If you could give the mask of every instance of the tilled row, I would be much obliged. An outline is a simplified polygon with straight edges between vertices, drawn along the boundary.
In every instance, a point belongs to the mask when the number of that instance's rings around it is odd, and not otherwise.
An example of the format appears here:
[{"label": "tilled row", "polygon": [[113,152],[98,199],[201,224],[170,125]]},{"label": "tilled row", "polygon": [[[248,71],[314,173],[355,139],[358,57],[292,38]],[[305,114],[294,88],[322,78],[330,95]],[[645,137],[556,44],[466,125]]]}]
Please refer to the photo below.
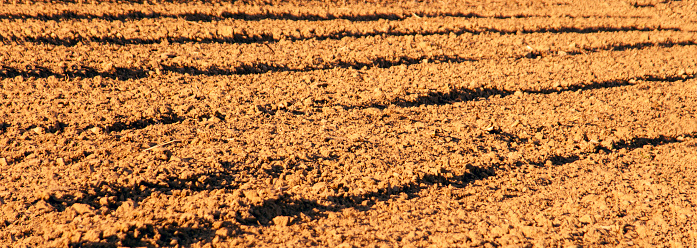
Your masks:
[{"label": "tilled row", "polygon": [[[401,198],[401,194],[433,194],[431,184],[463,187],[470,182],[493,176],[498,172],[522,166],[531,170],[545,164],[563,166],[596,154],[619,153],[648,146],[684,142],[695,138],[697,130],[687,131],[695,117],[690,111],[695,101],[683,88],[695,80],[656,82],[624,87],[604,88],[540,95],[523,93],[514,96],[424,108],[388,108],[336,114],[322,113],[309,117],[320,121],[307,122],[308,116],[278,115],[271,118],[237,117],[237,121],[213,121],[193,130],[190,122],[166,125],[161,136],[148,130],[134,130],[117,139],[112,136],[86,136],[66,145],[83,150],[91,146],[97,148],[74,161],[42,163],[51,152],[30,153],[31,160],[15,164],[7,171],[18,178],[30,178],[35,167],[42,166],[47,177],[31,181],[39,187],[32,192],[15,191],[29,202],[39,201],[30,213],[22,213],[13,220],[43,218],[37,214],[56,211],[58,216],[84,216],[57,234],[46,235],[54,242],[79,244],[104,240],[136,245],[168,245],[175,241],[189,244],[216,237],[257,235],[259,229],[275,233],[300,229],[316,220],[330,220],[332,213],[347,214],[343,209],[382,209],[387,200]],[[472,210],[487,207],[478,203],[496,195],[483,192],[467,193],[464,189],[449,189],[451,197],[463,197],[461,202]],[[121,149],[138,146],[143,140],[166,140],[168,136],[191,138],[165,147],[144,151],[137,149],[124,153]],[[505,193],[511,197],[542,187],[535,184],[525,183],[508,187]],[[525,109],[521,102],[536,102],[544,108],[533,111]],[[631,105],[637,97],[665,105]],[[96,239],[78,225],[99,227]],[[675,116],[655,116],[656,111],[670,110]],[[688,104],[687,108],[675,111],[675,103]],[[60,184],[76,180],[84,182],[78,186]],[[24,138],[25,145],[30,146],[34,138],[30,135]],[[80,231],[83,236],[74,240],[69,236]],[[604,140],[619,139],[606,147]],[[640,89],[626,96],[627,88]],[[147,207],[163,211],[144,211]],[[672,98],[665,101],[656,95]],[[281,228],[266,227],[273,223]],[[443,120],[443,112],[451,113]],[[633,121],[625,113],[632,113]],[[330,171],[344,171],[339,175]],[[224,228],[228,233],[216,232]]]},{"label": "tilled row", "polygon": [[[150,125],[172,123],[191,118],[196,119],[245,114],[273,115],[279,112],[310,114],[334,108],[348,109],[373,107],[384,108],[393,105],[401,107],[432,105],[474,100],[496,95],[505,96],[521,93],[540,94],[627,85],[637,81],[676,81],[692,78],[695,61],[690,58],[677,57],[661,65],[656,63],[675,54],[692,53],[693,47],[651,48],[637,56],[634,50],[612,52],[608,51],[569,57],[545,57],[538,59],[508,60],[518,64],[514,67],[489,71],[502,61],[468,61],[460,63],[427,64],[358,70],[340,69],[315,72],[298,76],[302,72],[284,72],[264,74],[227,76],[203,79],[195,76],[168,76],[122,81],[99,77],[67,81],[53,77],[35,79],[29,85],[21,76],[4,80],[3,102],[5,119],[2,126],[23,132],[40,127],[47,132],[56,132],[67,126],[83,129],[97,126],[108,132],[143,128]],[[610,64],[591,62],[597,59],[613,57],[621,53],[626,60],[616,59]],[[520,68],[528,68],[530,74],[520,74]],[[21,99],[31,95],[35,100],[29,102]],[[447,74],[435,73],[443,69],[452,72]],[[63,111],[50,110],[55,106],[61,106]],[[339,82],[350,82],[353,87],[347,87]],[[578,73],[585,70],[593,73]]]},{"label": "tilled row", "polygon": [[[0,68],[0,77],[11,78],[19,76],[42,78],[51,77],[64,78],[77,77],[88,78],[99,76],[104,78],[137,79],[170,72],[194,75],[220,75],[253,74],[271,72],[302,72],[338,68],[387,68],[395,66],[407,66],[424,63],[461,63],[470,61],[535,58],[545,56],[565,56],[604,51],[618,51],[651,47],[691,46],[695,44],[695,34],[675,31],[654,31],[650,32],[633,31],[592,34],[581,34],[571,37],[561,34],[498,35],[494,34],[468,35],[455,35],[353,38],[340,40],[308,41],[262,45],[214,44],[179,44],[163,50],[156,45],[136,45],[115,49],[95,51],[92,46],[64,47],[48,47],[41,45],[2,47],[3,64]],[[355,45],[366,41],[374,44],[370,46]],[[525,40],[538,40],[546,37],[546,42],[530,42]],[[491,44],[490,39],[497,39],[497,44]],[[236,59],[224,59],[229,56]]]},{"label": "tilled row", "polygon": [[[133,4],[116,6],[84,4],[53,4],[42,8],[38,6],[16,5],[7,6],[0,15],[0,19],[16,20],[20,19],[60,20],[103,19],[113,21],[120,21],[165,18],[184,19],[188,21],[196,21],[207,22],[229,19],[252,20],[307,20],[311,21],[343,19],[355,22],[385,20],[403,20],[414,16],[421,17],[456,17],[479,18],[498,18],[502,19],[561,16],[584,18],[614,17],[619,18],[650,18],[655,14],[650,10],[639,8],[635,8],[629,5],[620,6],[600,5],[594,8],[588,8],[576,5],[558,5],[541,12],[533,6],[504,6],[508,3],[485,3],[475,7],[470,5],[455,3],[439,6],[424,5],[413,2],[404,2],[397,4],[389,4],[385,6],[377,6],[370,4],[335,5],[331,3],[319,4],[308,4],[302,9],[287,4],[269,5],[221,4],[216,5],[206,4],[160,4],[156,5],[142,4]],[[87,9],[91,11],[82,11]]]},{"label": "tilled row", "polygon": [[4,25],[0,32],[0,39],[4,42],[26,42],[70,46],[88,42],[96,42],[121,45],[130,44],[189,43],[252,43],[275,42],[283,40],[340,39],[347,37],[429,35],[498,33],[503,34],[532,33],[592,33],[626,31],[679,30],[692,31],[697,30],[696,26],[678,19],[625,19],[603,18],[600,25],[597,19],[577,19],[565,17],[543,18],[507,19],[434,18],[413,18],[397,21],[386,20],[365,22],[360,25],[351,25],[347,20],[333,20],[316,22],[310,21],[289,21],[285,20],[245,21],[228,20],[212,23],[200,23],[177,19],[166,19],[114,22],[98,20],[80,21],[45,21],[27,20],[17,21],[17,25]]}]

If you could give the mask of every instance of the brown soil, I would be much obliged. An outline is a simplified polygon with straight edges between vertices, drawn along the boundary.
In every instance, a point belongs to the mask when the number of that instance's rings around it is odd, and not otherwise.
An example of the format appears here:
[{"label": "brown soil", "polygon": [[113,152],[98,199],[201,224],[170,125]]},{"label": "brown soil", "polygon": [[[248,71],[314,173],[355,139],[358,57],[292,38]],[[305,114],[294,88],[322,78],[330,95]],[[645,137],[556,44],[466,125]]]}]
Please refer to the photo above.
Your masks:
[{"label": "brown soil", "polygon": [[471,3],[455,1],[385,1],[230,3],[141,3],[133,2],[4,4],[0,8],[0,242],[5,247],[100,247],[141,246],[225,247],[229,246],[436,247],[557,247],[638,246],[697,247],[697,13],[694,1],[557,1]]}]

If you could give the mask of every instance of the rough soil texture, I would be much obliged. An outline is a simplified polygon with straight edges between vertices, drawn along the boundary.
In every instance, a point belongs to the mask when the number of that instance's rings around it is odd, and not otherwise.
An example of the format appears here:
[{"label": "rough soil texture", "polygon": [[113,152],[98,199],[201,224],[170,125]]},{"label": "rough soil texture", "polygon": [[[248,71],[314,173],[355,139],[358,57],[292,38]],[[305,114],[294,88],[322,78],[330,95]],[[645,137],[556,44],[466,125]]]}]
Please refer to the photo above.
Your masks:
[{"label": "rough soil texture", "polygon": [[64,2],[0,5],[0,243],[4,247],[225,247],[230,246],[321,247],[596,247],[600,246],[697,247],[697,5],[692,1],[529,1],[472,3],[454,0],[426,2],[403,1],[220,3]]}]

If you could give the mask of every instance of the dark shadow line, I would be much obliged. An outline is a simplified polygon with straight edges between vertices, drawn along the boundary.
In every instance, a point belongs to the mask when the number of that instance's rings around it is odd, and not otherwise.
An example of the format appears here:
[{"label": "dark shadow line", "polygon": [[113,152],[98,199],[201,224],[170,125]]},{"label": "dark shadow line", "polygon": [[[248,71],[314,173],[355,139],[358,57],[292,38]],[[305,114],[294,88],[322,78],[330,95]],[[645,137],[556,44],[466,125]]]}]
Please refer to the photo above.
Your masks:
[{"label": "dark shadow line", "polygon": [[[78,77],[89,78],[98,76],[121,80],[145,78],[159,70],[160,72],[185,73],[192,75],[236,75],[257,74],[271,72],[303,72],[337,68],[348,68],[359,69],[364,67],[369,68],[387,68],[402,65],[410,65],[422,63],[426,60],[432,63],[458,63],[491,59],[496,58],[472,58],[453,55],[424,55],[414,58],[406,56],[392,58],[388,57],[377,57],[368,62],[345,61],[331,62],[316,66],[301,68],[291,68],[285,65],[259,62],[253,63],[248,63],[232,68],[222,68],[214,66],[207,69],[200,69],[193,66],[173,65],[160,65],[160,68],[129,68],[117,67],[110,71],[104,71],[93,67],[85,66],[52,70],[46,67],[33,65],[25,69],[4,66],[0,66],[0,78],[11,78],[19,76],[26,77],[45,78],[49,77],[72,78]],[[486,89],[480,92],[467,89],[457,89],[450,93],[428,93],[430,95],[416,101],[399,103],[409,106],[418,105],[417,102],[423,100],[435,103],[442,103],[452,98],[470,99],[478,97],[485,97],[493,95],[506,95],[513,93],[494,89]],[[580,51],[598,52],[603,51],[621,51],[633,49],[643,49],[649,47],[664,47],[697,45],[696,41],[665,41],[656,43],[644,42],[633,44],[618,44],[596,48],[588,48],[584,50],[567,52],[571,55],[579,55],[584,53]],[[532,52],[524,56],[512,57],[517,59],[532,58],[549,55],[539,52]],[[550,93],[556,90],[546,90]],[[528,92],[532,93],[545,93],[543,92]],[[681,80],[675,77],[674,81]]]},{"label": "dark shadow line", "polygon": [[[227,11],[223,11],[215,14],[196,12],[175,14],[163,12],[146,12],[138,10],[130,10],[123,13],[104,13],[100,14],[84,13],[72,10],[63,10],[57,13],[21,14],[10,13],[0,14],[0,19],[13,20],[20,19],[24,20],[29,19],[61,21],[59,20],[88,20],[97,19],[113,21],[117,20],[121,21],[164,18],[183,19],[189,21],[199,21],[204,22],[219,21],[227,19],[245,20],[249,21],[270,20],[317,21],[338,20],[346,20],[356,22],[384,20],[391,20],[396,21],[403,20],[417,16],[429,18],[440,17],[473,18],[489,18],[500,19],[523,18],[548,18],[552,15],[522,14],[514,14],[508,15],[504,14],[486,15],[470,12],[444,12],[422,11],[412,11],[409,13],[402,13],[344,14],[328,14],[302,13],[296,14],[288,12],[268,13],[247,13],[240,11],[235,12]],[[573,18],[647,18],[644,16],[622,16],[600,15],[580,15],[578,16],[563,16]]]},{"label": "dark shadow line", "polygon": [[[613,149],[616,150],[623,149],[632,150],[643,147],[647,145],[654,146],[658,146],[676,143],[684,142],[684,137],[685,138],[697,138],[697,133],[692,133],[690,134],[679,135],[677,136],[669,136],[659,135],[658,137],[652,138],[636,137],[634,138],[621,140],[613,143]],[[683,139],[679,139],[680,135]]]},{"label": "dark shadow line", "polygon": [[[106,13],[98,14],[86,13],[70,10],[64,10],[57,13],[21,14],[14,14],[10,13],[0,14],[0,20],[4,19],[11,20],[20,19],[24,20],[29,19],[61,21],[59,20],[86,20],[99,19],[112,21],[117,20],[121,21],[164,18],[183,19],[189,21],[200,21],[204,22],[219,21],[227,19],[248,20],[246,21],[269,20],[319,21],[334,20],[346,20],[355,22],[385,20],[404,20],[415,16],[431,18],[438,17],[479,18],[491,18],[500,19],[521,18],[552,17],[549,15],[537,15],[523,14],[505,15],[501,14],[493,15],[484,15],[472,12],[443,12],[437,13],[422,11],[414,11],[410,13],[399,14],[393,13],[355,14],[321,14],[307,13],[295,14],[287,12],[275,13],[265,13],[253,14],[242,12],[235,12],[225,11],[215,14],[210,14],[198,12],[173,14],[164,12],[147,12],[136,10],[130,10],[123,13]],[[597,17],[595,16],[580,16],[581,18]]]},{"label": "dark shadow line", "polygon": [[697,45],[697,42],[693,40],[681,41],[676,41],[669,40],[661,42],[643,42],[631,44],[623,44],[623,43],[606,46],[601,47],[597,48],[588,48],[584,50],[592,52],[607,51],[624,51],[634,49],[642,49],[648,47],[665,47],[669,48],[675,46],[692,46]]},{"label": "dark shadow line", "polygon": [[118,67],[109,72],[106,72],[93,67],[86,66],[82,66],[78,68],[62,69],[53,70],[43,66],[33,65],[28,68],[22,69],[5,66],[0,66],[0,78],[13,78],[19,76],[25,77],[46,78],[53,76],[53,77],[64,78],[75,78],[79,77],[84,78],[90,78],[100,76],[105,78],[109,78],[122,80],[143,78],[148,76],[148,70],[135,68],[124,68]]},{"label": "dark shadow line", "polygon": [[[209,243],[214,239],[216,231],[222,227],[229,229],[232,235],[240,233],[239,226],[233,224],[229,222],[225,222],[217,228],[211,221],[200,217],[196,217],[191,219],[197,223],[198,227],[188,227],[186,222],[182,221],[162,219],[151,222],[147,222],[136,225],[129,225],[127,229],[121,230],[123,233],[121,237],[117,234],[116,235],[104,236],[99,239],[105,241],[89,241],[83,240],[75,242],[71,241],[67,247],[111,248],[122,247],[147,247],[149,248],[179,246],[188,247],[196,243],[201,242]],[[178,241],[173,245],[172,240]]]},{"label": "dark shadow line", "polygon": [[[489,97],[497,95],[503,97],[511,95],[515,93],[515,91],[492,88],[473,89],[465,88],[453,88],[445,92],[429,92],[427,95],[418,97],[414,100],[406,100],[399,98],[387,103],[373,103],[361,106],[345,106],[348,108],[367,108],[371,107],[380,108],[385,108],[391,105],[396,105],[402,107],[409,107],[427,105],[439,105],[450,104],[457,102],[470,101]],[[681,81],[695,78],[697,74],[693,75],[684,75],[680,76],[676,75],[670,76],[646,75],[635,77],[628,79],[614,79],[598,82],[591,82],[590,84],[574,85],[559,89],[525,90],[521,90],[521,92],[532,94],[546,94],[559,93],[571,91],[581,91],[605,88],[610,88],[634,85],[631,80],[658,82],[656,81],[670,82]]]},{"label": "dark shadow line", "polygon": [[180,122],[186,119],[175,114],[163,114],[155,117],[145,117],[137,120],[131,121],[117,121],[108,125],[105,128],[107,132],[118,132],[126,130],[133,130],[142,129],[152,125],[159,124],[171,124]]},{"label": "dark shadow line", "polygon": [[303,72],[336,68],[348,68],[359,69],[364,67],[369,68],[388,68],[393,66],[419,64],[426,60],[430,62],[447,63],[459,63],[469,61],[477,61],[477,59],[450,55],[437,55],[431,56],[424,55],[414,58],[406,56],[392,58],[378,57],[368,62],[348,62],[344,61],[332,62],[317,67],[291,68],[281,65],[266,63],[251,63],[227,69],[213,66],[207,69],[201,69],[191,66],[169,65],[160,65],[160,68],[128,68],[118,67],[109,72],[105,72],[93,67],[83,66],[79,68],[66,70],[62,69],[54,71],[46,67],[38,66],[33,66],[27,69],[21,69],[4,66],[0,66],[0,78],[13,78],[19,76],[25,77],[46,78],[50,77],[73,78],[77,77],[88,78],[99,76],[109,78],[122,80],[144,78],[159,70],[160,73],[167,72],[195,75],[235,75],[258,74],[269,72]]},{"label": "dark shadow line", "polygon": [[414,181],[406,184],[393,186],[362,194],[343,194],[334,196],[330,196],[324,199],[332,203],[329,205],[324,205],[315,200],[301,199],[292,199],[291,195],[285,194],[278,199],[266,200],[260,204],[252,206],[249,211],[253,215],[252,219],[244,220],[240,221],[249,225],[270,225],[275,217],[282,216],[299,217],[301,213],[311,217],[325,217],[324,212],[330,211],[335,212],[347,208],[353,208],[362,211],[367,211],[376,203],[382,201],[386,201],[397,195],[405,194],[409,197],[415,197],[418,192],[432,185],[437,184],[441,186],[446,186],[451,185],[458,188],[463,187],[474,181],[481,180],[495,175],[495,170],[492,168],[486,169],[469,166],[469,172],[459,175],[454,175],[450,177],[443,176],[452,173],[444,169],[437,173],[427,173],[421,176]]},{"label": "dark shadow line", "polygon": [[[548,157],[547,160],[551,161],[553,165],[557,165],[557,166],[571,163],[580,160],[582,155],[588,155],[592,153],[595,153],[601,150],[609,153],[616,152],[622,149],[625,149],[631,151],[648,145],[651,146],[659,146],[676,143],[685,142],[677,137],[688,138],[697,138],[697,133],[690,133],[692,134],[687,134],[672,136],[658,135],[660,136],[654,138],[636,137],[629,139],[625,139],[618,141],[612,143],[612,147],[606,147],[598,146],[594,152],[582,152],[578,154],[569,155],[565,156],[555,155]],[[538,162],[536,163],[531,163],[539,166],[544,166],[544,162]]]},{"label": "dark shadow line", "polygon": [[328,34],[306,36],[294,36],[276,35],[268,33],[250,34],[234,34],[230,36],[214,35],[206,37],[194,37],[172,36],[160,38],[127,38],[120,36],[85,36],[78,33],[71,37],[29,36],[17,36],[13,34],[0,37],[0,41],[7,43],[26,42],[67,46],[73,46],[79,43],[95,42],[121,45],[136,44],[157,44],[165,42],[178,43],[244,43],[248,44],[253,43],[276,42],[284,39],[292,41],[317,39],[315,40],[339,39],[350,37],[358,38],[374,36],[381,36],[442,35],[453,33],[457,35],[468,33],[472,34],[493,33],[505,34],[528,33],[588,33],[642,31],[683,31],[678,28],[654,27],[654,28],[634,26],[613,27],[605,26],[598,26],[594,27],[545,27],[533,29],[504,29],[480,27],[476,28],[446,28],[435,31],[422,31],[418,30],[406,31],[393,30],[385,31],[352,32],[346,31],[340,31]]},{"label": "dark shadow line", "polygon": [[8,129],[11,125],[11,124],[4,122],[0,122],[0,132],[5,132],[7,131],[7,127]]},{"label": "dark shadow line", "polygon": [[655,7],[655,4],[653,3],[644,3],[634,2],[630,4],[632,5],[631,6],[635,8],[644,8]]}]

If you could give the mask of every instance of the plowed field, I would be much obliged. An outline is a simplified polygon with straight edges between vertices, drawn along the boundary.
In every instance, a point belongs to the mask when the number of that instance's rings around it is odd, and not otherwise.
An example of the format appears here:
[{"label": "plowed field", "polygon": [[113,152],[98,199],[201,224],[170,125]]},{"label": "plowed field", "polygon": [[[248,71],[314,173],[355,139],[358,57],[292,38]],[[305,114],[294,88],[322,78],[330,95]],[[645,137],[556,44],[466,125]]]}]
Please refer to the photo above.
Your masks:
[{"label": "plowed field", "polygon": [[195,3],[165,2],[97,2],[3,3],[0,8],[0,247],[268,247],[493,247],[506,246],[519,247],[697,247],[697,6],[694,1],[427,1],[346,1],[332,2],[291,1]]}]

